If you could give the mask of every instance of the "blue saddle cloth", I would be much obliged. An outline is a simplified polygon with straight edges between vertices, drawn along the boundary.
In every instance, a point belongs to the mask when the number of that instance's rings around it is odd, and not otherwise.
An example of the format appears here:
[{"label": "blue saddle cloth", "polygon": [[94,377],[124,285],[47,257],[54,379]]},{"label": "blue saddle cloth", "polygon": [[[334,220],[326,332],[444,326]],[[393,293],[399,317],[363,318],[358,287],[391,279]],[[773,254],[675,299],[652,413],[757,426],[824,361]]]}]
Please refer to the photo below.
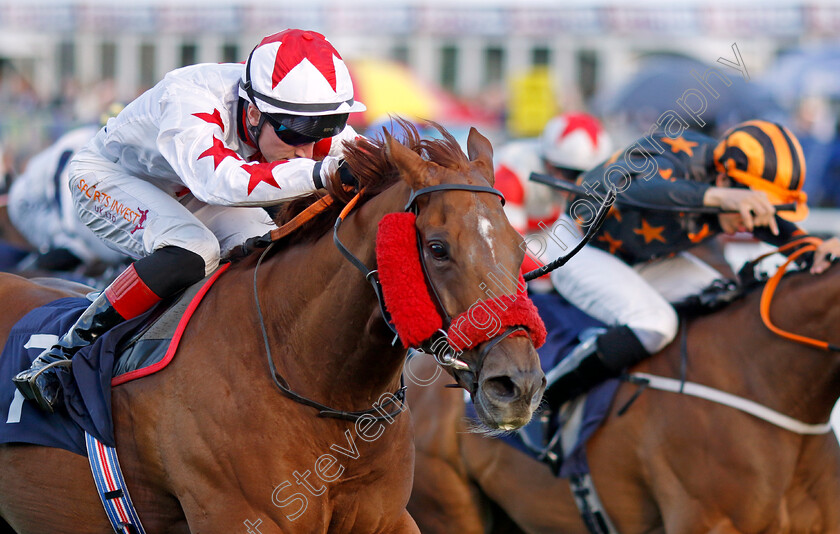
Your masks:
[{"label": "blue saddle cloth", "polygon": [[28,251],[5,241],[6,240],[0,240],[0,271],[7,272],[14,271],[18,266],[18,265],[29,253]]},{"label": "blue saddle cloth", "polygon": [[[572,351],[579,343],[579,336],[585,329],[606,326],[574,306],[556,292],[544,294],[533,293],[529,295],[536,306],[547,330],[546,343],[537,350],[543,371],[547,373]],[[589,391],[584,402],[583,415],[573,447],[563,452],[562,464],[558,475],[565,478],[590,472],[585,452],[586,442],[603,422],[608,414],[614,396],[620,384],[619,379],[611,379],[600,384]],[[519,433],[509,433],[497,438],[534,458],[538,458],[533,450],[525,444]],[[476,417],[474,407],[468,402],[467,413],[468,417]],[[539,417],[535,417],[528,425],[544,425]]]},{"label": "blue saddle cloth", "polygon": [[13,327],[0,356],[0,415],[5,415],[4,424],[0,424],[0,443],[27,443],[61,448],[87,457],[84,438],[85,430],[106,445],[114,447],[115,443],[111,411],[111,383],[115,352],[120,341],[138,329],[147,318],[145,314],[112,328],[92,345],[84,348],[74,355],[72,368],[74,381],[63,381],[67,410],[49,414],[41,411],[31,402],[25,401],[12,382],[12,378],[19,372],[29,367],[31,363],[44,349],[49,347],[72,326],[91,302],[84,298],[62,298],[29,312]]}]

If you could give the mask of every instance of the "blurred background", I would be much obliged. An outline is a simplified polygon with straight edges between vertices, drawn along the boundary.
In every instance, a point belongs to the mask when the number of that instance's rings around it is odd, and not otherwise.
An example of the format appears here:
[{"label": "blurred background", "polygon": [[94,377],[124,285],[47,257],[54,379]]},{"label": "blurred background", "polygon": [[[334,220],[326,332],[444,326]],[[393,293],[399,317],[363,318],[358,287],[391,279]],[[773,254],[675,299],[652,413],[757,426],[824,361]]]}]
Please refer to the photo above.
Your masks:
[{"label": "blurred background", "polygon": [[[840,4],[835,0],[588,1],[578,0],[311,0],[293,3],[273,0],[0,0],[0,178],[6,184],[24,169],[29,158],[72,127],[97,122],[111,101],[129,102],[174,68],[200,62],[242,62],[261,37],[292,26],[325,33],[348,62],[359,98],[369,109],[351,120],[358,131],[376,131],[388,122],[388,114],[439,121],[463,140],[470,126],[476,126],[497,145],[510,140],[537,136],[549,118],[562,111],[588,111],[601,119],[618,147],[648,132],[663,113],[676,113],[692,126],[716,137],[732,124],[755,117],[776,120],[788,125],[802,141],[808,167],[805,189],[814,208],[803,226],[811,232],[840,235],[840,121]],[[705,96],[700,126],[684,107],[692,90]],[[756,249],[729,247],[726,255],[735,264]]]},{"label": "blurred background", "polygon": [[[775,1],[732,0],[724,2],[457,0],[363,0],[352,2],[312,0],[303,4],[260,0],[125,0],[1,0],[0,9],[0,138],[8,171],[19,171],[28,157],[72,126],[95,121],[111,100],[128,101],[158,81],[169,70],[197,62],[242,62],[261,36],[292,26],[323,32],[350,63],[359,96],[371,110],[354,120],[357,128],[378,124],[389,112],[437,120],[456,130],[475,124],[497,141],[537,135],[550,117],[560,111],[587,110],[602,118],[618,146],[647,131],[661,113],[671,108],[683,113],[676,102],[687,89],[701,89],[698,78],[714,67],[730,84],[703,114],[706,130],[714,135],[737,121],[758,116],[786,121],[802,139],[809,167],[806,187],[816,205],[836,206],[840,201],[840,146],[837,142],[840,83],[840,3],[825,0]],[[737,43],[748,77],[716,59],[736,60],[732,45]]]},{"label": "blurred background", "polygon": [[[840,4],[835,1],[730,0],[725,2],[481,0],[362,0],[351,2],[316,0],[293,4],[264,0],[123,0],[0,0],[0,138],[7,172],[19,172],[29,157],[72,126],[95,121],[112,100],[128,101],[158,81],[168,70],[199,62],[242,62],[261,37],[291,26],[324,32],[350,64],[359,97],[370,110],[354,120],[357,129],[379,125],[389,112],[437,120],[463,135],[469,125],[476,125],[496,142],[537,135],[550,117],[560,111],[585,110],[600,116],[618,146],[644,133],[669,108],[687,116],[676,102],[687,89],[703,89],[698,78],[704,75],[722,96],[708,99],[704,129],[714,135],[737,121],[758,117],[782,120],[800,135],[809,165],[806,187],[814,206],[840,205],[840,143],[837,135],[840,106]],[[733,42],[742,56],[747,76],[717,59],[735,60]],[[731,86],[711,73],[713,67]]]}]

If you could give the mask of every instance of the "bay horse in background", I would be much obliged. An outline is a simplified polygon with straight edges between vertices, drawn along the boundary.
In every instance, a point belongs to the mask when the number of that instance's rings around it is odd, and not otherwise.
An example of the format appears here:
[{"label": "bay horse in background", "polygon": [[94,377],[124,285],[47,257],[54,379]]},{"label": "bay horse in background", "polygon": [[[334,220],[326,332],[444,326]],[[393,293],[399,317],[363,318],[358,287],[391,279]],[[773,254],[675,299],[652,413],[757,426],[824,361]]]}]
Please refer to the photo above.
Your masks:
[{"label": "bay horse in background", "polygon": [[[621,417],[617,413],[638,391],[637,385],[622,383],[604,425],[593,435],[586,448],[594,486],[617,531],[623,534],[660,532],[677,533],[840,533],[840,447],[835,433],[800,435],[728,406],[677,393],[646,389]],[[499,440],[468,432],[464,418],[464,403],[459,391],[439,391],[442,380],[426,387],[410,386],[408,393],[416,430],[416,478],[409,509],[424,534],[462,533],[587,534],[587,530],[574,503],[568,480],[555,477],[550,468]],[[687,380],[737,395],[809,424],[825,423],[840,395],[840,354],[780,338],[765,326],[759,316],[760,291],[755,291],[714,314],[691,319],[686,326]],[[785,277],[777,288],[771,309],[773,322],[786,331],[840,345],[840,267],[835,266],[819,276],[800,272]],[[656,355],[629,370],[668,377],[680,378],[680,338]],[[411,372],[420,377],[434,377],[426,357]]]},{"label": "bay horse in background", "polygon": [[[202,301],[181,340],[176,357],[163,371],[114,388],[112,398],[116,440],[126,482],[147,533],[231,533],[247,531],[313,533],[415,533],[419,531],[406,510],[413,477],[414,448],[410,415],[393,413],[394,393],[400,389],[405,349],[392,346],[392,336],[370,283],[335,247],[330,230],[341,207],[333,205],[268,253],[257,272],[258,250],[233,263]],[[486,274],[500,265],[516,274],[523,258],[519,236],[507,221],[499,197],[484,191],[493,185],[492,146],[475,128],[469,132],[467,157],[450,134],[440,128],[443,139],[421,140],[413,129],[402,143],[386,135],[384,140],[358,139],[346,148],[346,161],[365,192],[354,209],[347,214],[339,235],[345,246],[364,263],[375,267],[377,223],[388,213],[402,212],[412,191],[448,184],[418,197],[416,228],[428,270],[428,282],[449,314],[457,315],[485,296],[480,287]],[[62,450],[26,445],[0,446],[0,515],[17,533],[108,533],[111,529],[99,499],[86,458]],[[460,357],[468,364],[484,359],[475,378],[476,396],[484,399],[486,425],[507,427],[525,424],[540,400],[545,382],[533,344],[527,336],[509,336],[464,352]],[[0,275],[0,337],[5,338],[13,324],[32,308],[70,294],[11,275]],[[297,394],[339,410],[371,412],[377,402],[390,414],[360,430],[354,420],[318,416],[319,412],[280,393],[266,363],[266,344],[270,346],[276,370]],[[275,220],[284,224],[317,198],[290,203]],[[254,302],[257,291],[266,327],[264,335]],[[430,244],[447,249],[448,262],[436,257]],[[515,279],[506,289],[515,295]]]}]

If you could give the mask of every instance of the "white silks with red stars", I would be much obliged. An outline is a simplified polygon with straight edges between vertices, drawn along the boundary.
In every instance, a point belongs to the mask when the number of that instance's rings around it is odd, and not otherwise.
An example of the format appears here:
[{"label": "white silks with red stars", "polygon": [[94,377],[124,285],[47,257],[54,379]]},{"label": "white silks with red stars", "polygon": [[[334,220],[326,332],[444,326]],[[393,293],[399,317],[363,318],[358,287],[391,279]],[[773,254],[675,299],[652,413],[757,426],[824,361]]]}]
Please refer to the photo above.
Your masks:
[{"label": "white silks with red stars", "polygon": [[[246,65],[238,64],[203,64],[182,68],[168,74],[164,79],[125,108],[98,137],[103,155],[116,163],[127,173],[170,193],[173,197],[187,189],[200,201],[210,204],[229,206],[263,206],[306,195],[314,191],[312,174],[316,161],[304,158],[270,163],[264,162],[254,148],[239,138],[237,129],[238,85]],[[325,155],[320,149],[317,157],[341,157],[343,143],[358,136],[350,126],[333,138]]]}]

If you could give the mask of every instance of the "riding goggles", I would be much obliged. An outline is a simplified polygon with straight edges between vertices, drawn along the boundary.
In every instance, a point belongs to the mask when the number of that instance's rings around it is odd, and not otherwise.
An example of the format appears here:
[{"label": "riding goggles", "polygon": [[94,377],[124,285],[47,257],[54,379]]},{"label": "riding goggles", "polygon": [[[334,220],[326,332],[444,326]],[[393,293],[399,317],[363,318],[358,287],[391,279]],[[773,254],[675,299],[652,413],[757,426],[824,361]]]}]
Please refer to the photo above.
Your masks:
[{"label": "riding goggles", "polygon": [[322,139],[335,136],[343,130],[350,114],[324,115],[316,116],[281,115],[277,114],[271,115],[263,113],[266,120],[272,126],[277,137],[284,143],[291,146],[300,146],[317,142]]}]

